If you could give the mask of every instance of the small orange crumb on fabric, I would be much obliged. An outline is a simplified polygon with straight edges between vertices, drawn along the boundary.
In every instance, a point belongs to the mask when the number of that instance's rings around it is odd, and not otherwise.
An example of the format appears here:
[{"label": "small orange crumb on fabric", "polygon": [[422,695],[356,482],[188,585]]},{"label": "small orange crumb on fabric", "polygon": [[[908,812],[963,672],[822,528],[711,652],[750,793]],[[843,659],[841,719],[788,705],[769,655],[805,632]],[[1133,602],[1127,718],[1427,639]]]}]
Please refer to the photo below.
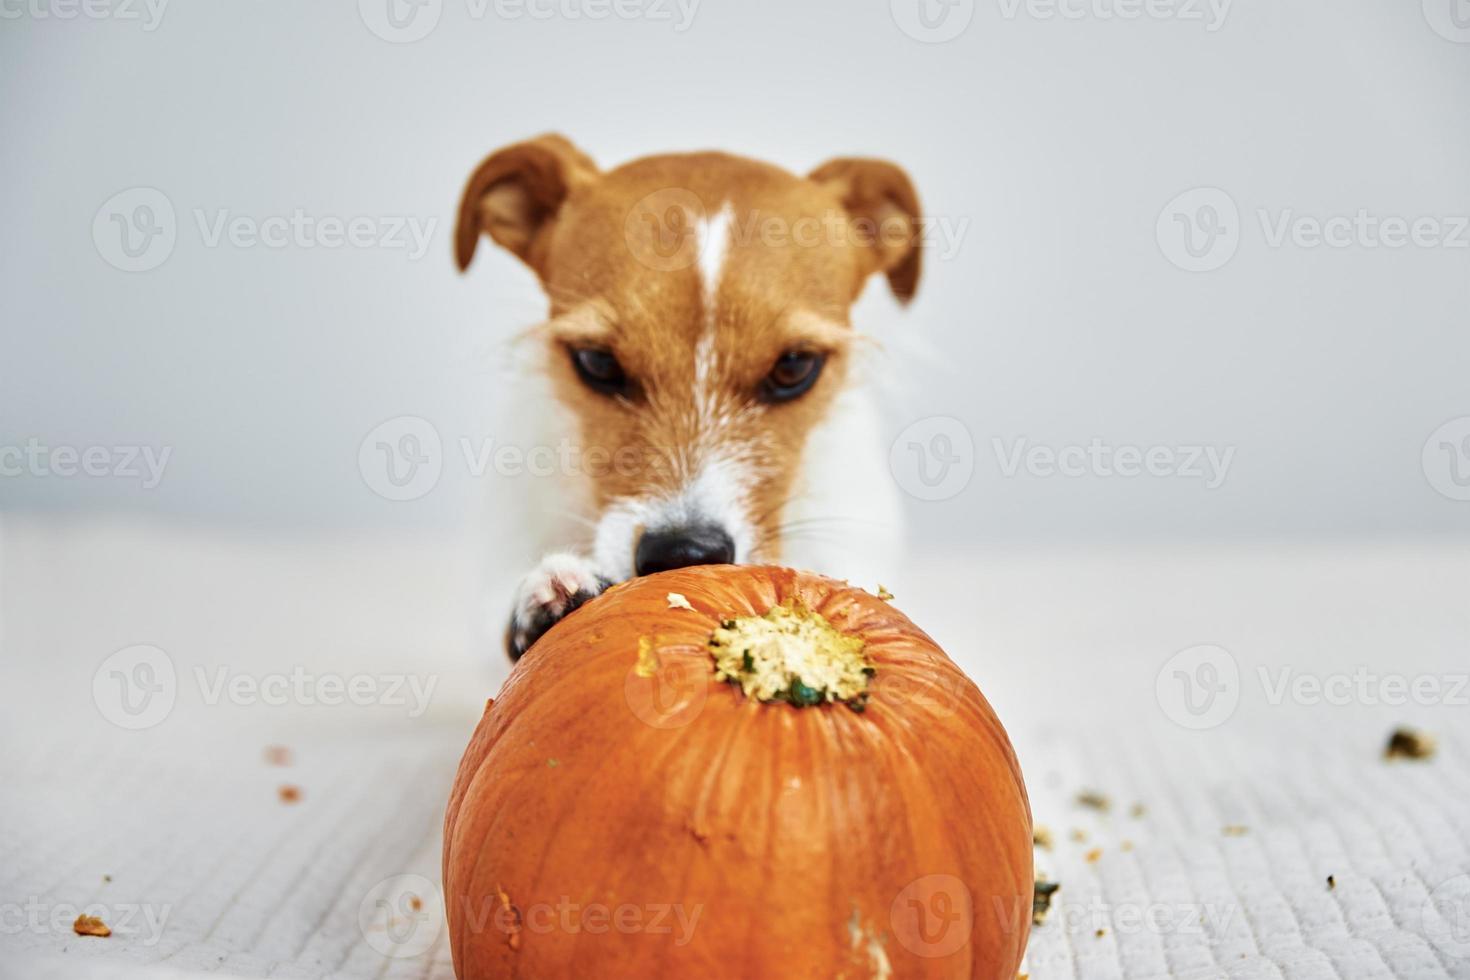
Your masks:
[{"label": "small orange crumb on fabric", "polygon": [[80,936],[88,936],[105,938],[112,936],[112,931],[99,917],[82,914],[77,917],[73,924],[73,931]]},{"label": "small orange crumb on fabric", "polygon": [[289,784],[285,784],[279,787],[278,794],[280,801],[287,804],[293,804],[300,801],[302,794],[300,788]]}]

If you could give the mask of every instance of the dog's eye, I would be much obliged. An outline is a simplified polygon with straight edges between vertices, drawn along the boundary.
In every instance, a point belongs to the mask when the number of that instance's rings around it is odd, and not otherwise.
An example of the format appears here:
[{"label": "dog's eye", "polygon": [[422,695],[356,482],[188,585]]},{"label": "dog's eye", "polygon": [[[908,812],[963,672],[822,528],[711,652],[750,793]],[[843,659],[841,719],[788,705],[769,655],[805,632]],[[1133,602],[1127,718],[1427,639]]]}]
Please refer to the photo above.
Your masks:
[{"label": "dog's eye", "polygon": [[816,382],[825,360],[824,355],[809,351],[789,351],[781,356],[763,381],[761,392],[763,399],[770,402],[783,402],[792,400],[806,393]]},{"label": "dog's eye", "polygon": [[615,355],[608,350],[597,348],[578,348],[570,350],[574,367],[583,382],[599,393],[612,395],[623,393],[627,387],[628,379]]}]

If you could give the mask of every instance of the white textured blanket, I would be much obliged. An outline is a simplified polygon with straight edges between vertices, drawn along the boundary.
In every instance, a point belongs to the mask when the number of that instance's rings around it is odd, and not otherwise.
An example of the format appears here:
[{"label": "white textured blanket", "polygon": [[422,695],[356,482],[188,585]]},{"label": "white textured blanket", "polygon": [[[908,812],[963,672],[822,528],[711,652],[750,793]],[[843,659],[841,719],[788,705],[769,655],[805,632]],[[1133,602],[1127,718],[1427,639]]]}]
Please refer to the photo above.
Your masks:
[{"label": "white textured blanket", "polygon": [[[1470,656],[1470,554],[1443,546],[1257,547],[933,557],[890,582],[897,604],[933,633],[978,681],[1012,731],[1049,849],[1038,849],[1038,871],[1061,886],[1027,953],[1031,977],[1470,977]],[[0,975],[29,978],[242,976],[294,978],[451,977],[437,901],[439,823],[451,772],[498,674],[465,660],[464,567],[428,545],[261,544],[115,527],[66,528],[9,520],[0,539],[0,632],[5,666],[0,857]],[[108,658],[139,643],[165,652],[176,680],[166,716],[110,692],[117,672],[159,686],[162,674],[136,674],[143,654]],[[1380,757],[1388,731],[1407,723],[1440,737],[1433,759],[1387,762]],[[378,678],[371,708],[329,703],[332,672]],[[71,922],[86,910],[113,928],[109,938],[76,936]]]}]

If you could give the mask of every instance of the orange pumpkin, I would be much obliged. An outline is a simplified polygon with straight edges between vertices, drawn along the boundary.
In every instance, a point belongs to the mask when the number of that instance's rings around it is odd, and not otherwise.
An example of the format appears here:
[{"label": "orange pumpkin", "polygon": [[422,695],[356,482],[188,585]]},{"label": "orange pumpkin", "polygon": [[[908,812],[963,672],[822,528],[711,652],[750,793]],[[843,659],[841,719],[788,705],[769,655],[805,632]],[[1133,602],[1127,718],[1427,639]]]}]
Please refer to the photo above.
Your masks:
[{"label": "orange pumpkin", "polygon": [[888,602],[832,579],[771,567],[705,566],[672,571],[618,585],[560,622],[524,656],[478,726],[459,769],[446,815],[443,871],[452,952],[459,980],[507,977],[1015,977],[1027,940],[1033,895],[1031,818],[1024,785],[1008,737],[983,696],[933,641]]}]

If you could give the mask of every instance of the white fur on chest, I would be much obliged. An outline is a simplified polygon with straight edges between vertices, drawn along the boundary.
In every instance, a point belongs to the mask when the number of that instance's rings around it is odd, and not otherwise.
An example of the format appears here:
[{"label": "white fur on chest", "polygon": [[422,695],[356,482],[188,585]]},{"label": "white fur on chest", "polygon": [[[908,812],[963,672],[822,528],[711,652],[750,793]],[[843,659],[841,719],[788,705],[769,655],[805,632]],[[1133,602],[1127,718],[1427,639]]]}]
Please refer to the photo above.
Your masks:
[{"label": "white fur on chest", "polygon": [[788,529],[781,563],[849,580],[869,589],[892,574],[903,554],[903,518],[901,498],[889,468],[875,398],[861,382],[850,384],[833,403],[827,417],[809,435],[794,496],[782,517]]}]

